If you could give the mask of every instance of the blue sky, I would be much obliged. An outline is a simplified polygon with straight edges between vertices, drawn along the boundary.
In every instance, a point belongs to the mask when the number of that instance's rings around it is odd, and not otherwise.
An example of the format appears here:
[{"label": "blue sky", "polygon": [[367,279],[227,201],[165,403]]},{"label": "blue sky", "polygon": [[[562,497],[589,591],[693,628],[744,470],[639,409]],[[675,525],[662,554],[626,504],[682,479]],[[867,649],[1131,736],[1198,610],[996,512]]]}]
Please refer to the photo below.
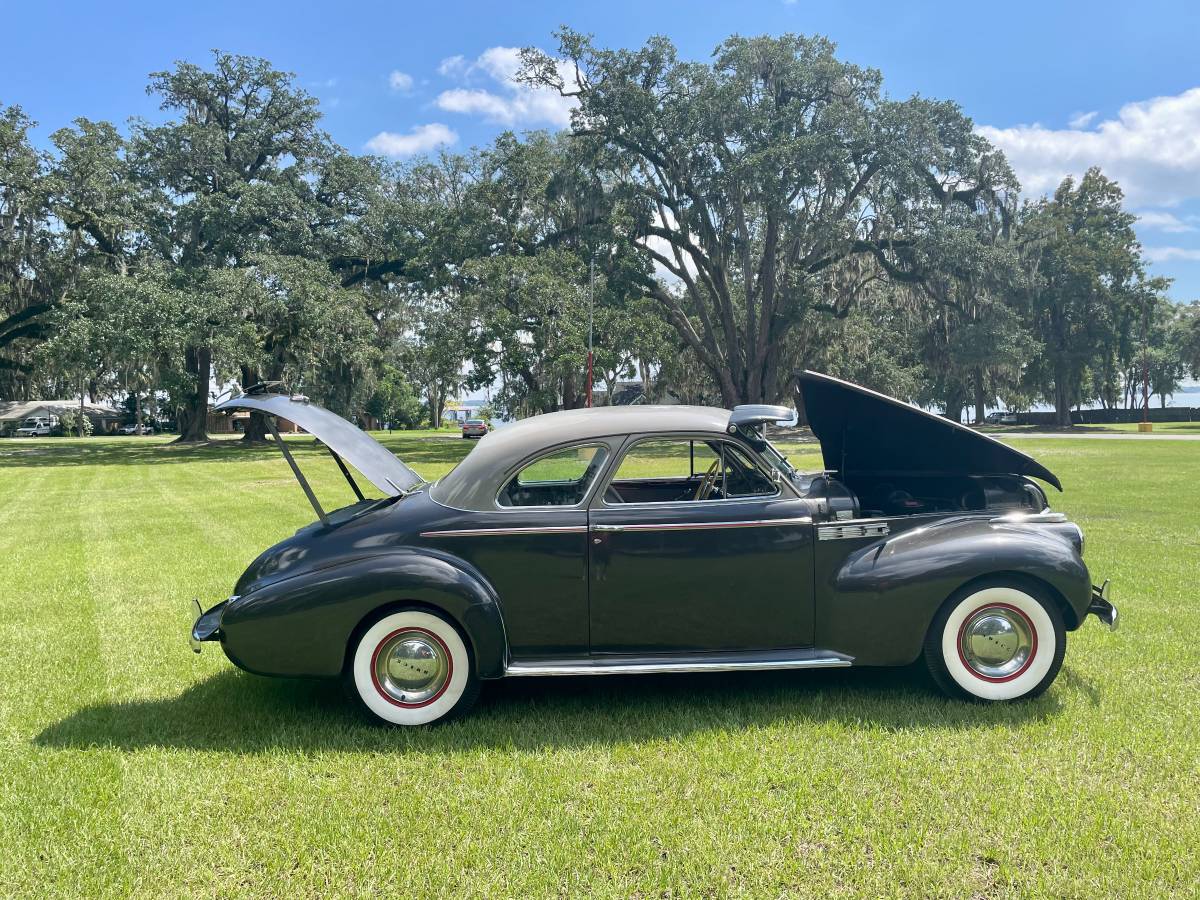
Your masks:
[{"label": "blue sky", "polygon": [[656,32],[672,38],[684,56],[704,59],[726,35],[795,32],[828,34],[849,61],[880,68],[892,96],[919,94],[958,101],[983,133],[1006,149],[1028,193],[1047,190],[1063,175],[1097,163],[1126,188],[1129,208],[1140,214],[1139,233],[1155,272],[1177,279],[1171,295],[1183,301],[1200,297],[1200,66],[1196,52],[1200,4],[1193,2],[1068,3],[1049,0],[984,4],[813,0],[736,2],[473,3],[190,3],[31,3],[0,0],[8,38],[0,63],[0,103],[18,103],[39,123],[39,140],[77,116],[122,122],[131,115],[158,116],[155,101],[144,93],[147,74],[182,58],[204,64],[212,48],[261,56],[298,75],[298,81],[321,100],[327,129],[340,144],[359,152],[369,148],[396,156],[442,145],[461,149],[486,141],[502,128],[559,127],[566,113],[558,99],[522,91],[506,81],[516,48],[530,44],[552,49],[552,31],[561,23],[592,33],[607,45],[635,46]]}]

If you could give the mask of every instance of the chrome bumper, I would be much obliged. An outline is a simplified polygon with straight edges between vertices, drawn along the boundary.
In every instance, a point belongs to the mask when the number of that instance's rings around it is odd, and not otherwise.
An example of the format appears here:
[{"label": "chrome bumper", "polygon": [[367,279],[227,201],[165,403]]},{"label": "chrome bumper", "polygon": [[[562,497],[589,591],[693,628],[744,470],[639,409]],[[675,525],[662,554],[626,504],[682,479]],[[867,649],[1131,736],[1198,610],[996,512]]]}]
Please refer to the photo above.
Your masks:
[{"label": "chrome bumper", "polygon": [[1110,588],[1110,582],[1106,579],[1101,586],[1092,586],[1092,599],[1087,609],[1087,614],[1093,614],[1112,631],[1118,630],[1118,611],[1115,605],[1109,600]]},{"label": "chrome bumper", "polygon": [[220,640],[220,624],[222,613],[229,600],[220,603],[205,612],[197,599],[193,599],[192,604],[193,623],[189,635],[189,642],[192,649],[197,654],[201,653],[202,647],[202,642]]}]

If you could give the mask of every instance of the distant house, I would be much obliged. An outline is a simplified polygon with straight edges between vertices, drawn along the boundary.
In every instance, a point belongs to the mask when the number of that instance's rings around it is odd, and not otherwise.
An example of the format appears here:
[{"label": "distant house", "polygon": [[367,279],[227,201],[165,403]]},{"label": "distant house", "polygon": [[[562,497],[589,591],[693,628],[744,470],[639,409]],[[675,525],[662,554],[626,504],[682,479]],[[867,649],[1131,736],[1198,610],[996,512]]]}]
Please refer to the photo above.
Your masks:
[{"label": "distant house", "polygon": [[241,433],[250,417],[250,413],[244,410],[235,411],[231,413],[215,412],[210,409],[207,418],[207,432],[211,434],[222,434]]},{"label": "distant house", "polygon": [[445,423],[461,423],[469,419],[479,418],[479,410],[489,402],[483,398],[470,398],[465,400],[450,401],[446,404],[442,418]]},{"label": "distant house", "polygon": [[[251,416],[250,412],[243,410],[228,412],[215,412],[210,409],[207,420],[207,434],[240,434],[244,432]],[[276,421],[276,427],[281,434],[292,434],[301,433],[302,429],[289,420],[279,417]]]},{"label": "distant house", "polygon": [[[66,412],[76,412],[81,408],[78,400],[62,399],[58,400],[13,401],[0,401],[0,434],[12,434],[27,417],[54,417],[61,418]],[[117,429],[124,414],[115,408],[99,404],[84,403],[82,409],[91,421],[94,434],[114,433]]]}]

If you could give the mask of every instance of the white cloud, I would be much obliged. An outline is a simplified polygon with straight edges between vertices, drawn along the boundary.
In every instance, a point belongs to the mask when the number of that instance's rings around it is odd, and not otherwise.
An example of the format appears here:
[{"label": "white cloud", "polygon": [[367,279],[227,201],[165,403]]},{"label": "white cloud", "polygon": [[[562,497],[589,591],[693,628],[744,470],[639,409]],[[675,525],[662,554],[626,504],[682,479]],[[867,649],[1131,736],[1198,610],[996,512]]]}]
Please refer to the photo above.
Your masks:
[{"label": "white cloud", "polygon": [[399,70],[393,70],[389,76],[389,85],[392,90],[403,93],[407,93],[413,88],[414,80],[412,76]]},{"label": "white cloud", "polygon": [[1095,118],[1098,114],[1097,110],[1088,112],[1081,112],[1073,114],[1068,123],[1071,129],[1082,129],[1087,127]]},{"label": "white cloud", "polygon": [[[1182,233],[1196,231],[1196,227],[1192,222],[1182,219],[1170,212],[1154,210],[1148,210],[1137,213],[1138,224],[1147,229],[1153,229],[1171,233]],[[1194,217],[1188,217],[1189,220]]]},{"label": "white cloud", "polygon": [[453,89],[442,92],[437,99],[437,105],[444,110],[457,113],[482,115],[490,121],[512,124],[513,118],[513,111],[506,99],[484,90]]},{"label": "white cloud", "polygon": [[979,126],[978,132],[1004,150],[1027,192],[1038,194],[1052,191],[1067,174],[1078,176],[1091,166],[1098,165],[1108,177],[1118,180],[1130,204],[1169,207],[1200,196],[1200,88],[1192,88],[1180,94],[1126,104],[1113,119],[1107,119],[1090,128],[1051,129],[1037,124],[1002,128]]},{"label": "white cloud", "polygon": [[1166,246],[1164,247],[1152,247],[1144,248],[1144,256],[1152,262],[1161,263],[1177,261],[1200,262],[1200,249]]},{"label": "white cloud", "polygon": [[440,122],[416,126],[408,134],[400,134],[384,131],[371,138],[365,145],[369,151],[391,157],[406,157],[429,152],[440,146],[452,145],[458,141],[458,134]]},{"label": "white cloud", "polygon": [[[547,124],[560,128],[569,126],[571,109],[576,105],[574,99],[563,97],[556,91],[517,83],[515,76],[521,66],[520,49],[513,47],[494,47],[485,51],[473,62],[469,63],[461,56],[447,58],[439,67],[439,73],[468,80],[480,75],[490,82],[485,88],[464,87],[447,90],[438,95],[436,103],[443,110],[463,114],[480,116],[490,122],[507,126],[530,124]],[[563,76],[569,78],[573,76],[563,64]]]},{"label": "white cloud", "polygon": [[443,76],[448,77],[460,75],[467,69],[468,65],[467,61],[463,55],[455,55],[446,58],[441,61],[438,67],[438,73]]}]

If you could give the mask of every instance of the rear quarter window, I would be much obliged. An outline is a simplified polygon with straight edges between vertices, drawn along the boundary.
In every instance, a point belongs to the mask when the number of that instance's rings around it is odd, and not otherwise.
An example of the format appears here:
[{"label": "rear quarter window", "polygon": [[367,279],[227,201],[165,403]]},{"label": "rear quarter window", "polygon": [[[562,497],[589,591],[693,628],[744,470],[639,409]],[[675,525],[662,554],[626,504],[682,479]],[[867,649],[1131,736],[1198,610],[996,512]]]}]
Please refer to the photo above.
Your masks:
[{"label": "rear quarter window", "polygon": [[583,502],[607,455],[607,449],[602,445],[585,445],[558,450],[540,457],[524,465],[502,488],[497,499],[500,506],[573,506]]}]

